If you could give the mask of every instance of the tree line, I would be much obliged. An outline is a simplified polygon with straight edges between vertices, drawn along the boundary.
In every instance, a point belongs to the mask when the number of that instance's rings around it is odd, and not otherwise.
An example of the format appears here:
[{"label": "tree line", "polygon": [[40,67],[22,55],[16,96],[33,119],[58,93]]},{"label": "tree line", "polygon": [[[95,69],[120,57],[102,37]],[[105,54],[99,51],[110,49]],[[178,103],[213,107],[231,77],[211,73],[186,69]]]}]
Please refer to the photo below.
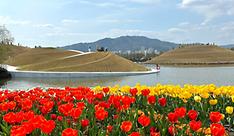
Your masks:
[{"label": "tree line", "polygon": [[1,26],[0,27],[0,43],[3,44],[12,44],[14,42],[14,38],[11,34],[11,33],[5,26],[5,25]]}]

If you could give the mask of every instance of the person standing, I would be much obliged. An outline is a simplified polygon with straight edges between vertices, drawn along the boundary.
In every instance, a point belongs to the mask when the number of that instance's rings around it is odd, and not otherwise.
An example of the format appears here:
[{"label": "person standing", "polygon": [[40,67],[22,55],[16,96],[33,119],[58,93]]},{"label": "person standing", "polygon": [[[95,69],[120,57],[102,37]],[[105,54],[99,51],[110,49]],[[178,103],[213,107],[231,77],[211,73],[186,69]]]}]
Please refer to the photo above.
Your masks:
[{"label": "person standing", "polygon": [[156,64],[156,70],[160,70],[160,68],[159,64]]}]

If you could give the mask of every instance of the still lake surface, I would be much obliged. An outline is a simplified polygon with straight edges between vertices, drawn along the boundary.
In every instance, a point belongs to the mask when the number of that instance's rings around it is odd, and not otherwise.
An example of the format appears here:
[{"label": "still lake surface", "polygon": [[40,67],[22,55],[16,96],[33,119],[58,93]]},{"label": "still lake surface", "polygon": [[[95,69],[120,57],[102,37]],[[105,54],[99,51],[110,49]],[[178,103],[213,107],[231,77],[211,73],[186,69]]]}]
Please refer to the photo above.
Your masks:
[{"label": "still lake surface", "polygon": [[144,85],[148,85],[150,86],[158,84],[156,83],[166,84],[179,85],[183,86],[185,84],[201,85],[206,84],[214,84],[218,86],[227,85],[234,85],[234,66],[230,67],[161,67],[161,71],[155,74],[135,76],[121,77],[109,77],[87,78],[15,78],[8,81],[0,81],[2,85],[0,88],[5,89],[27,89],[37,87],[62,87],[69,86],[73,87],[82,86],[87,86],[91,87],[99,85],[102,86],[112,86],[117,84],[121,85],[128,85],[133,86],[137,83]]}]

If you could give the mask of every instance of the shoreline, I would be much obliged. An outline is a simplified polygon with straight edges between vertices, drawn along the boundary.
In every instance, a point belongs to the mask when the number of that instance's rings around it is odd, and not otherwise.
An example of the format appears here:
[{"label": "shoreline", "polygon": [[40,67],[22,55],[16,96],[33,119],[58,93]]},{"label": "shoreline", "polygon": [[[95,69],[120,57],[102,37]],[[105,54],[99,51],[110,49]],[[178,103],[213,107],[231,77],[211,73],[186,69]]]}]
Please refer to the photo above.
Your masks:
[{"label": "shoreline", "polygon": [[[179,67],[233,67],[234,65],[234,63],[158,63],[159,65],[164,66]],[[155,65],[155,63],[144,63],[146,64]]]},{"label": "shoreline", "polygon": [[10,75],[11,73],[12,78],[23,77],[44,77],[63,78],[67,77],[72,78],[82,78],[99,77],[114,77],[127,76],[144,75],[157,73],[160,71],[156,70],[151,70],[151,71],[133,72],[52,72],[34,71],[9,71]]},{"label": "shoreline", "polygon": [[17,67],[11,66],[6,64],[7,68],[6,70],[11,74],[12,78],[23,77],[54,77],[59,78],[57,77],[63,78],[67,77],[72,78],[80,77],[78,78],[93,77],[108,77],[113,76],[117,77],[122,76],[128,76],[141,75],[152,74],[160,72],[160,70],[152,69],[151,69],[147,71],[141,71],[123,72],[61,72],[43,71],[25,71],[17,70]]}]

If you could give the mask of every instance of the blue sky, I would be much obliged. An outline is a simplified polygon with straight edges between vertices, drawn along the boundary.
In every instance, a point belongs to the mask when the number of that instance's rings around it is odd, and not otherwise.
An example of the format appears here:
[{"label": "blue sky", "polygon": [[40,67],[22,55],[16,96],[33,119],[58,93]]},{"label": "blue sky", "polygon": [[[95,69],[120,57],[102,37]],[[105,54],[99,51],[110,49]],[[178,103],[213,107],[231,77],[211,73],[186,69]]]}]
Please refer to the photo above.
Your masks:
[{"label": "blue sky", "polygon": [[0,25],[5,25],[12,33],[16,42],[32,47],[36,45],[47,46],[61,46],[81,42],[91,42],[102,38],[109,37],[115,38],[115,37],[127,35],[136,35],[145,36],[152,38],[179,43],[192,42],[214,42],[218,44],[229,44],[234,43],[234,0],[1,0],[0,5]]}]

